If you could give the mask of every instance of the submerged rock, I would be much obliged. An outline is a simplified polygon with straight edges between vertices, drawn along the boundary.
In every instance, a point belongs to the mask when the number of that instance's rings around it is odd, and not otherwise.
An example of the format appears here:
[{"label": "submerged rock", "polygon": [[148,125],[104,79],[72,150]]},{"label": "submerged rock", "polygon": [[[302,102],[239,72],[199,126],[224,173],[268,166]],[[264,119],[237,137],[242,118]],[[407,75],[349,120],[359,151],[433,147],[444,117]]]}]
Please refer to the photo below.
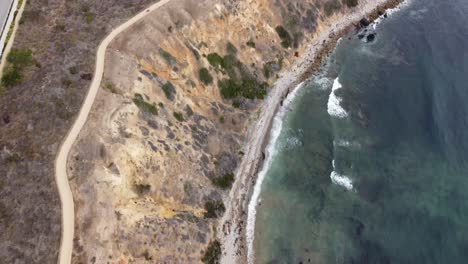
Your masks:
[{"label": "submerged rock", "polygon": [[375,40],[375,35],[377,34],[374,33],[372,33],[368,35],[366,39],[367,39],[368,42],[371,42]]},{"label": "submerged rock", "polygon": [[366,18],[362,18],[359,22],[362,27],[366,27],[370,25],[370,21]]}]

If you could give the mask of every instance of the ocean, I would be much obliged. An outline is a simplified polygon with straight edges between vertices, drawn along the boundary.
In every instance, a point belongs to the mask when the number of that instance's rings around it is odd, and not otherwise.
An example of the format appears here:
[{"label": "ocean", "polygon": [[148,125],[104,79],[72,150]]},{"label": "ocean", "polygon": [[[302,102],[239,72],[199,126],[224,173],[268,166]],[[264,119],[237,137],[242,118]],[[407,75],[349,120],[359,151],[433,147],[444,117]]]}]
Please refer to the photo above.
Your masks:
[{"label": "ocean", "polygon": [[252,234],[255,263],[374,263],[378,264],[393,263],[468,263],[468,0],[410,0],[399,9],[364,30],[344,36],[320,72],[309,78],[295,94],[275,122],[277,140],[269,147],[272,154],[264,172],[264,178],[256,204],[255,228]]}]

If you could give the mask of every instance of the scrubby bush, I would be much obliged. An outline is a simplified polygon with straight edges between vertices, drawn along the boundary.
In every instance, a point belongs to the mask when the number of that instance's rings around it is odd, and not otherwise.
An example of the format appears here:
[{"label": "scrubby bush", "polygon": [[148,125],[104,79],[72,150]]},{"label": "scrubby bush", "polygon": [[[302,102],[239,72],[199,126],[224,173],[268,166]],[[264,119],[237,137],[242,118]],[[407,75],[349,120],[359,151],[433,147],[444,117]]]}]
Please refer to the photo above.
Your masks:
[{"label": "scrubby bush", "polygon": [[237,48],[230,42],[228,42],[226,48],[228,54],[233,54],[237,53]]},{"label": "scrubby bush", "polygon": [[141,111],[155,115],[159,114],[156,106],[154,103],[152,104],[145,101],[141,94],[136,93],[134,96],[133,101],[135,104]]},{"label": "scrubby bush", "polygon": [[268,87],[267,83],[259,83],[253,79],[245,79],[238,83],[232,79],[227,79],[219,81],[218,85],[222,96],[226,99],[231,99],[240,96],[245,98],[252,99],[258,98],[259,99],[263,99],[267,93],[266,87]]},{"label": "scrubby bush", "polygon": [[169,81],[161,87],[166,97],[167,98],[172,101],[173,99],[174,101],[175,97],[174,95],[176,92],[174,85]]},{"label": "scrubby bush", "polygon": [[221,245],[219,241],[215,240],[215,241],[210,242],[202,258],[203,263],[208,264],[219,264],[220,262],[220,257],[222,252],[221,247]]},{"label": "scrubby bush", "polygon": [[207,68],[201,68],[199,72],[199,77],[202,82],[206,85],[208,85],[212,83],[213,82],[213,78],[209,72]]},{"label": "scrubby bush", "polygon": [[285,48],[290,48],[292,45],[292,38],[288,31],[282,26],[277,26],[275,29],[278,35],[282,41],[281,40],[281,45]]},{"label": "scrubby bush", "polygon": [[87,24],[91,24],[94,20],[94,14],[92,13],[86,13],[85,18],[85,20]]},{"label": "scrubby bush", "polygon": [[347,5],[349,7],[354,7],[358,5],[358,0],[343,0],[343,3]]},{"label": "scrubby bush", "polygon": [[7,69],[6,69],[2,77],[1,82],[2,86],[7,86],[5,87],[13,86],[21,82],[22,78],[22,75],[19,68],[14,66]]},{"label": "scrubby bush", "polygon": [[1,81],[2,86],[12,86],[20,83],[23,77],[22,72],[23,68],[32,64],[34,60],[32,55],[32,51],[29,49],[12,49],[8,55],[7,58],[8,65],[5,68]]},{"label": "scrubby bush", "polygon": [[177,61],[175,57],[173,56],[168,52],[161,48],[159,49],[159,53],[164,60],[170,65],[173,65],[177,63]]},{"label": "scrubby bush", "polygon": [[256,48],[256,45],[254,41],[253,40],[251,40],[247,42],[246,41],[246,45],[252,48]]},{"label": "scrubby bush", "polygon": [[324,10],[326,15],[328,16],[332,15],[335,11],[341,8],[341,4],[337,1],[339,0],[330,0],[324,4]]},{"label": "scrubby bush", "polygon": [[12,64],[18,67],[28,66],[29,65],[33,62],[32,51],[29,49],[12,49],[8,55],[7,57],[7,61]]},{"label": "scrubby bush", "polygon": [[227,99],[231,99],[237,97],[240,93],[240,88],[242,88],[238,85],[236,83],[233,79],[227,79],[223,80],[220,80],[218,83],[219,88],[222,96]]},{"label": "scrubby bush", "polygon": [[179,122],[183,122],[184,120],[183,114],[179,112],[174,112],[173,114],[177,121],[178,120]]},{"label": "scrubby bush", "polygon": [[208,200],[210,201],[206,201],[205,204],[204,209],[205,207],[205,212],[204,217],[207,218],[216,218],[222,216],[222,215],[225,211],[225,207],[222,201],[220,200]]},{"label": "scrubby bush", "polygon": [[224,68],[224,59],[219,54],[215,53],[211,53],[207,55],[207,59],[210,64],[214,67],[220,68]]},{"label": "scrubby bush", "polygon": [[232,185],[234,181],[234,175],[233,173],[229,173],[219,177],[215,177],[211,178],[211,181],[213,185],[220,188],[224,190],[231,188]]},{"label": "scrubby bush", "polygon": [[151,185],[147,184],[139,183],[134,183],[134,188],[135,190],[138,195],[144,195],[150,192],[151,190]]}]

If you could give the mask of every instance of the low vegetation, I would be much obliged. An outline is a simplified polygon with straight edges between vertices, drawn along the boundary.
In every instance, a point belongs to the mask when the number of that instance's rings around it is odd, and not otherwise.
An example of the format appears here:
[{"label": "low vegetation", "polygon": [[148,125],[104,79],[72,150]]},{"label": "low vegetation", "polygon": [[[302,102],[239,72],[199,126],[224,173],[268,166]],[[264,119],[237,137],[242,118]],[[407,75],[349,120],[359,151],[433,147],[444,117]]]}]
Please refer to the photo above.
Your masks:
[{"label": "low vegetation", "polygon": [[168,52],[161,48],[159,49],[159,53],[164,60],[170,65],[174,65],[177,64],[177,61],[175,57],[173,56]]},{"label": "low vegetation", "polygon": [[324,11],[326,15],[327,16],[331,16],[333,13],[341,8],[341,4],[340,3],[338,0],[330,0],[324,4]]},{"label": "low vegetation", "polygon": [[210,201],[206,201],[204,206],[205,212],[204,217],[207,218],[217,218],[221,216],[222,216],[225,211],[225,207],[223,202],[221,201],[223,200],[208,200]]},{"label": "low vegetation", "polygon": [[358,5],[358,0],[343,0],[343,3],[349,7],[354,7]]},{"label": "low vegetation", "polygon": [[173,115],[177,121],[178,120],[179,122],[183,122],[184,120],[183,114],[179,112],[174,112]]},{"label": "low vegetation", "polygon": [[277,33],[281,40],[281,45],[285,48],[289,48],[292,46],[293,42],[292,38],[289,32],[282,26],[277,26],[275,29]]},{"label": "low vegetation", "polygon": [[228,54],[233,54],[237,53],[237,48],[230,42],[228,42],[226,48]]},{"label": "low vegetation", "polygon": [[139,183],[135,183],[134,186],[134,188],[137,194],[140,195],[144,195],[150,192],[151,190],[151,185],[147,184]]},{"label": "low vegetation", "polygon": [[213,185],[220,188],[224,190],[230,189],[233,183],[235,178],[233,173],[229,173],[219,177],[215,177],[211,178],[211,181]]},{"label": "low vegetation", "polygon": [[8,55],[7,58],[8,65],[6,66],[1,82],[2,86],[6,86],[7,87],[15,85],[20,83],[23,77],[22,71],[26,67],[32,64],[34,61],[31,49],[12,49]]},{"label": "low vegetation", "polygon": [[152,114],[153,115],[157,115],[158,113],[158,111],[156,106],[154,103],[150,103],[146,102],[141,94],[136,93],[134,96],[133,101],[135,104],[141,111]]},{"label": "low vegetation", "polygon": [[213,82],[213,78],[209,72],[207,68],[201,68],[199,72],[199,77],[202,82],[206,85],[208,85],[212,83]]},{"label": "low vegetation", "polygon": [[246,45],[252,48],[256,48],[256,45],[254,41],[253,40],[251,40],[247,42],[246,41]]},{"label": "low vegetation", "polygon": [[218,85],[222,96],[227,99],[232,99],[240,96],[249,99],[256,99],[254,98],[262,99],[266,96],[268,84],[266,82],[260,83],[253,79],[245,79],[240,81],[236,81],[233,79],[225,79],[218,82]]},{"label": "low vegetation", "polygon": [[106,83],[104,86],[105,89],[112,93],[117,94],[118,94],[118,91],[112,83]]},{"label": "low vegetation", "polygon": [[263,99],[267,92],[268,84],[264,82],[262,83],[258,82],[255,77],[251,76],[244,64],[238,60],[235,54],[229,54],[223,57],[216,53],[210,53],[207,57],[208,62],[214,67],[220,70],[229,77],[218,81],[218,85],[221,95],[226,99],[232,99],[238,97],[242,97],[250,99]]},{"label": "low vegetation", "polygon": [[218,68],[224,68],[224,61],[223,57],[216,53],[211,53],[207,55],[207,59],[208,61],[213,67]]},{"label": "low vegetation", "polygon": [[282,62],[280,59],[278,62],[274,61],[266,62],[263,68],[263,73],[266,79],[267,78],[273,77],[274,73],[278,72],[281,70],[282,66]]},{"label": "low vegetation", "polygon": [[167,98],[172,101],[175,99],[175,94],[176,92],[175,87],[172,83],[168,81],[167,83],[166,83],[161,87],[166,97]]},{"label": "low vegetation", "polygon": [[94,20],[95,15],[92,13],[86,13],[85,16],[85,20],[87,24],[91,24]]},{"label": "low vegetation", "polygon": [[220,258],[222,251],[220,242],[216,240],[215,240],[211,242],[210,242],[202,258],[202,262],[206,264],[219,264],[220,262]]}]

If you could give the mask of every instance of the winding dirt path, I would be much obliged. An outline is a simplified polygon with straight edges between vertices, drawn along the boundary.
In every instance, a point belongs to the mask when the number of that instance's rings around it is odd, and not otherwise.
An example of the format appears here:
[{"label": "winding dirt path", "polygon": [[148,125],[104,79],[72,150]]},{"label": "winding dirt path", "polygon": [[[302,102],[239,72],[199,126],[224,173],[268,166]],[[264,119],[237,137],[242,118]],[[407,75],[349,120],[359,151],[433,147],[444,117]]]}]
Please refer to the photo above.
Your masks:
[{"label": "winding dirt path", "polygon": [[107,48],[114,38],[153,11],[163,6],[171,0],[162,0],[157,3],[152,5],[112,31],[101,43],[98,48],[94,76],[83,105],[75,122],[62,144],[55,162],[55,176],[61,201],[62,213],[62,233],[58,264],[70,264],[71,260],[73,248],[74,228],[74,205],[73,198],[68,179],[67,172],[67,160],[70,150],[73,145],[86,121],[91,109],[101,82],[104,70],[105,56]]}]

